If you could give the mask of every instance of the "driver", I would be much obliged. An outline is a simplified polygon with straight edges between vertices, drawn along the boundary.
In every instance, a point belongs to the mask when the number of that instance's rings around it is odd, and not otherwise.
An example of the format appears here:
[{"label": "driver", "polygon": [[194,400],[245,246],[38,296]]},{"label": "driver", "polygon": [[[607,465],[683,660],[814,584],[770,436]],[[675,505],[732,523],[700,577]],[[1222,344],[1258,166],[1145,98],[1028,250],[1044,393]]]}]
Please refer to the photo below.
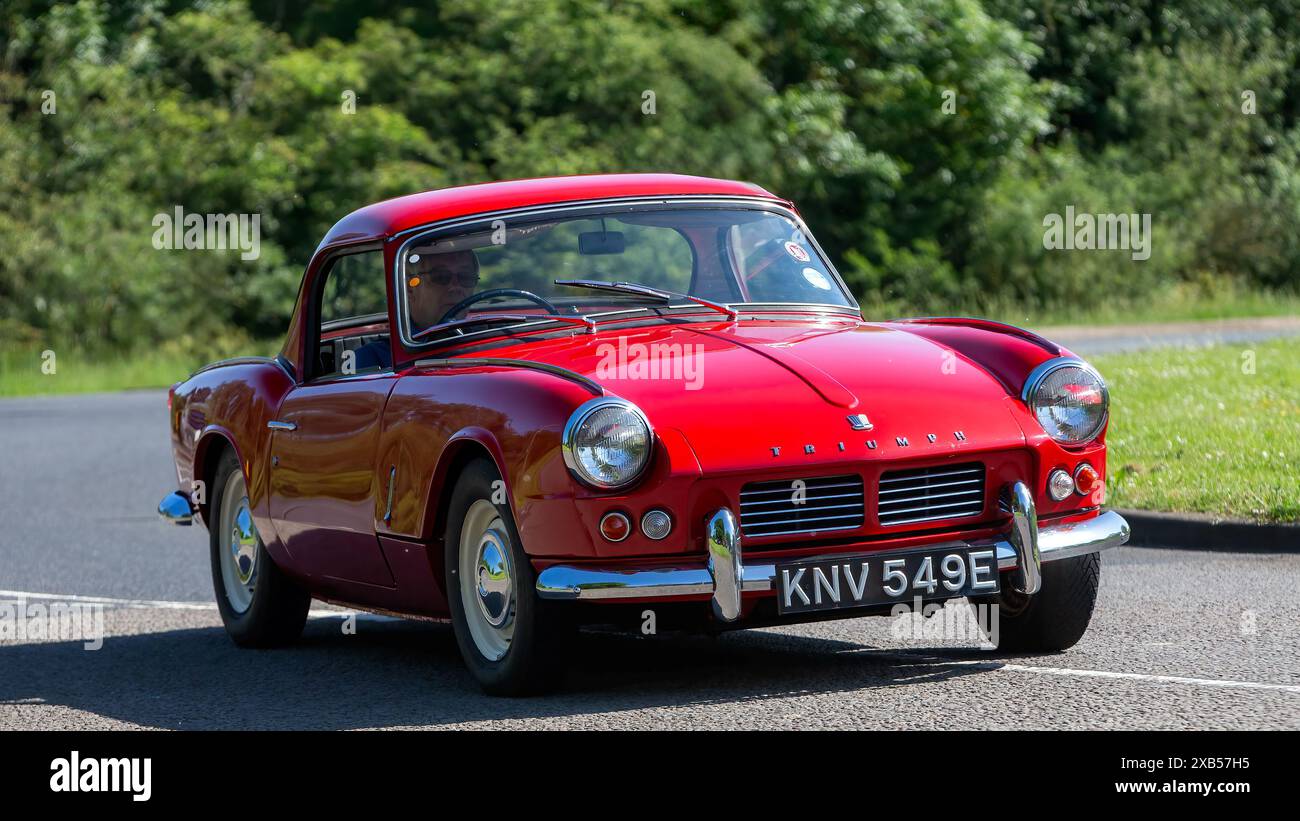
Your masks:
[{"label": "driver", "polygon": [[473,249],[440,253],[412,254],[407,263],[407,299],[410,327],[416,332],[438,324],[448,310],[475,292],[479,278],[479,261]]},{"label": "driver", "polygon": [[[409,321],[413,333],[438,324],[449,309],[475,292],[479,278],[479,261],[473,249],[440,253],[412,253],[406,263],[406,291]],[[391,355],[389,343],[387,339],[362,346],[356,350],[355,361],[357,370],[379,366],[385,368],[391,367]]]}]

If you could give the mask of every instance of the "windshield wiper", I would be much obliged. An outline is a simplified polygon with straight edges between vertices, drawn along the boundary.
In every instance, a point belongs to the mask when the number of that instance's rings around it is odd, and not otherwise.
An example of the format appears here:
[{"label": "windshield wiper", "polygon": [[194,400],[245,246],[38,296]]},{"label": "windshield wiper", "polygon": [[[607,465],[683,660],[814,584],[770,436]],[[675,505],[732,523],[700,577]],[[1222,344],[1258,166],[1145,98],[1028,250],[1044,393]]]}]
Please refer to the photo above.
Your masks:
[{"label": "windshield wiper", "polygon": [[557,280],[553,284],[564,286],[605,290],[655,297],[668,301],[682,299],[707,307],[724,314],[733,320],[738,319],[738,312],[727,305],[703,298],[635,283],[623,282],[609,282],[590,280]]},{"label": "windshield wiper", "polygon": [[467,327],[494,322],[556,321],[567,324],[584,326],[588,333],[595,333],[595,322],[584,317],[544,314],[517,314],[495,313],[463,318],[437,324],[413,334],[411,340],[418,340],[444,330],[454,330],[459,335],[463,335],[463,329]]}]

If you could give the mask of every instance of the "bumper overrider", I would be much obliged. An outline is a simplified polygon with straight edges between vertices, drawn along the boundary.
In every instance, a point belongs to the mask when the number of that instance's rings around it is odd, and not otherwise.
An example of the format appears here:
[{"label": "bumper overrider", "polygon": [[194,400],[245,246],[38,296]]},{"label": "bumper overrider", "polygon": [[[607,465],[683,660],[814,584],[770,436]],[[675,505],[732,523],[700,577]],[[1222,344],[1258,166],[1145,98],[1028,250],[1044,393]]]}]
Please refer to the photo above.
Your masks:
[{"label": "bumper overrider", "polygon": [[175,491],[163,498],[157,509],[158,514],[163,520],[177,525],[188,526],[192,524],[194,513],[194,509],[189,497],[180,491]]},{"label": "bumper overrider", "polygon": [[[740,529],[736,516],[728,508],[720,508],[707,521],[707,559],[703,564],[668,567],[610,567],[562,565],[549,566],[539,574],[536,587],[540,598],[589,601],[710,595],[715,618],[728,623],[740,618],[742,593],[773,591],[777,571],[775,563],[767,562],[746,565],[742,560]],[[1088,554],[1124,544],[1130,536],[1129,525],[1121,515],[1109,510],[1087,520],[1039,527],[1032,493],[1023,482],[1005,487],[1001,504],[1013,515],[1010,531],[988,539],[966,542],[969,547],[994,549],[999,569],[1011,572],[1004,578],[1018,593],[1033,594],[1041,588],[1041,563]]]}]

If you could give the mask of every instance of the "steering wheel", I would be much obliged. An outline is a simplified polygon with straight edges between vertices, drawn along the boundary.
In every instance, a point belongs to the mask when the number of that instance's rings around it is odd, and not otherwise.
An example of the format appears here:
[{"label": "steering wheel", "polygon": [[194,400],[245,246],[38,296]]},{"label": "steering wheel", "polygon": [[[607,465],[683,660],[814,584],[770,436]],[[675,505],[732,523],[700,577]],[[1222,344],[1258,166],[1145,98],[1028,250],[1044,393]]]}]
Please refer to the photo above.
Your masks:
[{"label": "steering wheel", "polygon": [[551,315],[560,315],[559,309],[552,303],[537,294],[524,290],[508,288],[500,288],[483,291],[472,295],[454,305],[438,320],[438,324],[446,322],[452,317],[469,306],[478,302],[501,296],[511,296],[523,298],[542,307]]}]

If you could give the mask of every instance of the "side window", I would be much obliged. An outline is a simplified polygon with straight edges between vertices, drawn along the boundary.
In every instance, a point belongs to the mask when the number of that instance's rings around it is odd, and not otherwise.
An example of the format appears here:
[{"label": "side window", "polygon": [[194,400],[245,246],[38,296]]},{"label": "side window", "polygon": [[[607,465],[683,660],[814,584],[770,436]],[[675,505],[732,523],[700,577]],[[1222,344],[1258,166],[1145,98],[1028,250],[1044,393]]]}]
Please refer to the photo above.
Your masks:
[{"label": "side window", "polygon": [[327,271],[321,290],[315,374],[316,378],[342,376],[381,371],[391,367],[387,306],[386,278],[382,250],[372,250],[335,258]]},{"label": "side window", "polygon": [[327,328],[333,322],[379,314],[387,315],[387,303],[383,256],[382,251],[374,250],[337,258],[326,275],[321,304],[321,326]]}]

